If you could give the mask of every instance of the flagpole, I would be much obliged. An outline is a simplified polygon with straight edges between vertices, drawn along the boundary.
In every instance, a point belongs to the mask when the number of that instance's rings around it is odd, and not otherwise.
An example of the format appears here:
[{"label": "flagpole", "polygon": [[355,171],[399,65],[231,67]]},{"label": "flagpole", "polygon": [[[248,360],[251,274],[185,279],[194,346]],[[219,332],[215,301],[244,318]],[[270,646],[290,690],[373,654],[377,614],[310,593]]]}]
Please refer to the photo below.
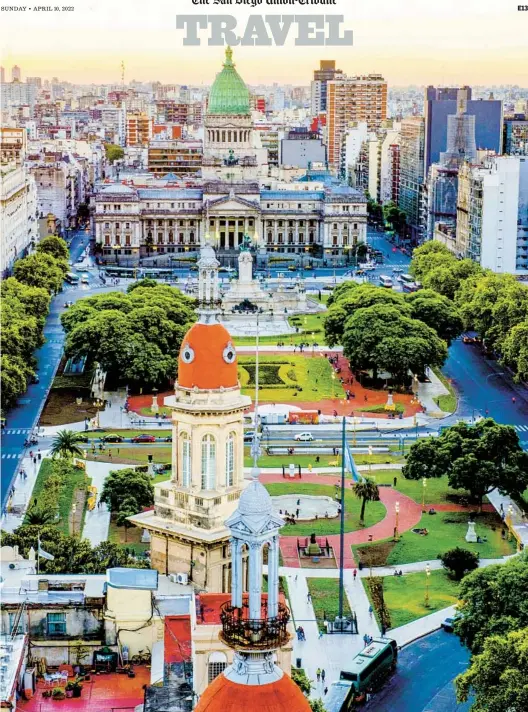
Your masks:
[{"label": "flagpole", "polygon": [[37,576],[40,572],[39,570],[40,558],[40,534],[38,534],[38,538],[37,555]]},{"label": "flagpole", "polygon": [[340,561],[339,584],[339,608],[338,615],[341,622],[343,618],[343,605],[344,583],[344,531],[345,499],[345,458],[346,436],[346,416],[343,416],[342,427],[342,446],[341,479],[341,506],[340,529]]}]

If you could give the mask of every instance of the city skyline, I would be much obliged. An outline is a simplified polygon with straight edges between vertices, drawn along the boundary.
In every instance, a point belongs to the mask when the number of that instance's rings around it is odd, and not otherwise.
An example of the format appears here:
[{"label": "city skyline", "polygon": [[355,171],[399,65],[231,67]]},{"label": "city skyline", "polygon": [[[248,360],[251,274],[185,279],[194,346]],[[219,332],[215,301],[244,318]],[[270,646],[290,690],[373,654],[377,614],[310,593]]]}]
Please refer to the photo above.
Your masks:
[{"label": "city skyline", "polygon": [[[454,0],[448,0],[439,7],[418,7],[408,0],[395,4],[385,0],[375,0],[366,7],[350,7],[339,1],[331,12],[344,15],[346,28],[354,31],[354,45],[350,47],[296,47],[292,36],[283,47],[235,47],[235,59],[248,84],[308,84],[318,59],[334,59],[346,74],[382,73],[391,86],[525,83],[528,60],[527,17],[518,12],[516,2],[503,8],[491,0],[466,0],[462,7]],[[211,84],[218,69],[218,59],[222,54],[222,47],[208,47],[203,40],[202,47],[182,47],[182,31],[175,30],[177,12],[206,11],[210,14],[234,13],[242,26],[252,10],[235,6],[218,8],[206,6],[177,7],[167,0],[156,0],[151,13],[145,14],[138,0],[127,3],[127,15],[122,14],[122,0],[77,3],[73,13],[1,13],[5,30],[1,48],[1,64],[7,69],[16,64],[23,69],[22,79],[28,76],[58,77],[75,84],[119,84],[121,77],[121,60],[126,64],[126,81],[199,84]],[[58,33],[61,42],[50,42],[51,33]],[[310,12],[310,8],[296,8],[295,13]],[[272,13],[281,6],[269,6],[268,11]]]}]

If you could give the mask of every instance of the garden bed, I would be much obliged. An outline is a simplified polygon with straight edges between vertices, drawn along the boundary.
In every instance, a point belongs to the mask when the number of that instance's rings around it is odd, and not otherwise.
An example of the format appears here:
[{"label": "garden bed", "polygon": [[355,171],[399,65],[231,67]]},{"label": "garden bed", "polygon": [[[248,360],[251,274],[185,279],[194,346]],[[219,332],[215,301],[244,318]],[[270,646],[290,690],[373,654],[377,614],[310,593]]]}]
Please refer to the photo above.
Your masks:
[{"label": "garden bed", "polygon": [[[339,610],[339,578],[307,578],[306,581],[312,597],[312,603],[319,630],[326,631],[324,624],[324,620],[333,621],[338,614]],[[347,616],[351,615],[351,611],[347,595],[343,590],[343,615]]]}]

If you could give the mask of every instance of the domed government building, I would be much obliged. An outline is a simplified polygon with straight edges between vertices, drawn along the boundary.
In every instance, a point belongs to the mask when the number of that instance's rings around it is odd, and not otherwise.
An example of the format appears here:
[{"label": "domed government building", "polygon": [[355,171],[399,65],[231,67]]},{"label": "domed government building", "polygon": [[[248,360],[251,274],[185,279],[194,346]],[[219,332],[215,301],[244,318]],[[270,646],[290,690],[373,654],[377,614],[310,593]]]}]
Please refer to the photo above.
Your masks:
[{"label": "domed government building", "polygon": [[92,199],[92,229],[105,261],[131,267],[155,257],[157,266],[171,266],[172,260],[196,254],[208,233],[214,242],[219,260],[230,265],[246,235],[250,237],[259,266],[265,266],[270,257],[283,254],[325,259],[331,263],[352,253],[356,245],[366,241],[366,199],[360,192],[342,183],[328,171],[325,164],[315,164],[306,171],[294,170],[295,180],[284,181],[270,176],[267,149],[262,146],[260,132],[255,129],[249,89],[236,69],[231,48],[227,46],[222,69],[217,75],[209,93],[203,128],[203,144],[194,140],[201,164],[198,171],[188,175],[184,169],[151,179],[143,173],[122,183],[99,183],[95,187]]}]

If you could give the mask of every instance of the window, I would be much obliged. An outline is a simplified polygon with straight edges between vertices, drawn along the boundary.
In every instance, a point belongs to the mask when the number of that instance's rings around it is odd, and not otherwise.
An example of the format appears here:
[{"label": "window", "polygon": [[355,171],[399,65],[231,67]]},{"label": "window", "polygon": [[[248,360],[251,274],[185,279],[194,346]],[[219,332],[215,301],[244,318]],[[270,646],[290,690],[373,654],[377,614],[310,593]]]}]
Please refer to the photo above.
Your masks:
[{"label": "window", "polygon": [[198,506],[203,506],[204,502],[203,498],[195,498],[195,504]]},{"label": "window", "polygon": [[16,631],[14,630],[15,624],[18,614],[18,612],[8,612],[9,620],[9,635],[16,635],[21,634],[25,632],[25,617],[23,616],[20,617],[16,626]]},{"label": "window", "polygon": [[66,632],[66,613],[47,613],[47,635],[64,635]]},{"label": "window", "polygon": [[161,489],[163,490],[160,490],[160,496],[166,498],[168,498],[169,494],[169,491],[165,489]]},{"label": "window", "polygon": [[185,487],[189,487],[191,482],[191,442],[188,433],[181,433],[182,447],[182,485]]},{"label": "window", "polygon": [[215,498],[213,502],[215,506],[216,504],[217,506],[221,504],[221,498]]},{"label": "window", "polygon": [[213,652],[209,657],[208,664],[208,680],[209,684],[219,675],[224,671],[227,666],[227,659],[224,653],[217,652]]},{"label": "window", "polygon": [[234,432],[231,432],[228,437],[226,445],[226,484],[228,487],[233,486],[234,482],[235,459],[234,455],[235,451],[235,438],[236,436]]},{"label": "window", "polygon": [[214,437],[211,435],[206,435],[202,438],[201,449],[201,485],[202,489],[214,489],[216,484],[215,480],[216,460],[216,446]]}]

